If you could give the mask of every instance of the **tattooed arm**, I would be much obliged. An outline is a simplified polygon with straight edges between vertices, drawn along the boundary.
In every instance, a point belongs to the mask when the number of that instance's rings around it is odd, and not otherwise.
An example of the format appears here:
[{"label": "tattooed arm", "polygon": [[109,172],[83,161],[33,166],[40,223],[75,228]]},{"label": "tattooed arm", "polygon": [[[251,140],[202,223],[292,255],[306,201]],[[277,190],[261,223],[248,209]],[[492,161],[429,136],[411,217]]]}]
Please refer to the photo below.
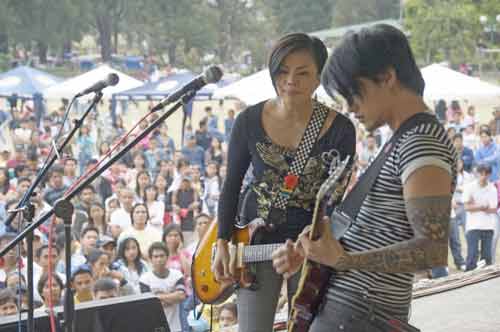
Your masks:
[{"label": "tattooed arm", "polygon": [[330,229],[327,223],[322,223],[323,230],[320,238],[313,241],[309,239],[310,225],[305,228],[294,245],[287,241],[287,245],[280,248],[273,253],[273,265],[277,272],[288,277],[299,269],[304,257],[324,265],[330,266],[337,270],[348,270],[353,269],[377,272],[392,273],[402,273],[413,272],[434,267],[447,265],[447,256],[449,225],[451,206],[451,191],[452,179],[448,172],[438,167],[432,166],[425,166],[413,172],[404,184],[403,188],[407,217],[414,231],[414,238],[381,248],[353,253],[346,253],[341,244],[331,234]]},{"label": "tattooed arm", "polygon": [[405,183],[403,189],[408,219],[414,229],[414,237],[410,240],[382,248],[358,253],[344,253],[338,260],[334,267],[339,270],[358,269],[379,272],[395,273],[402,272],[413,272],[437,266],[447,265],[447,256],[449,225],[451,206],[451,176],[445,171],[436,167],[423,167],[412,174]]}]

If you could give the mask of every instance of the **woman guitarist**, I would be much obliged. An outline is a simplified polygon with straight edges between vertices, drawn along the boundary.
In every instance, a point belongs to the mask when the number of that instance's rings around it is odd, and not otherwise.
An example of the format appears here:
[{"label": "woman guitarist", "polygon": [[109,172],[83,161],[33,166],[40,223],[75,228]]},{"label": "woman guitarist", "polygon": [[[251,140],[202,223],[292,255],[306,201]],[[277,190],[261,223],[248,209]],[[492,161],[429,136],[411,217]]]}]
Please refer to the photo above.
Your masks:
[{"label": "woman guitarist", "polygon": [[[272,198],[282,185],[281,179],[288,169],[315,108],[324,106],[312,97],[320,82],[320,75],[327,58],[327,50],[319,39],[300,33],[294,33],[282,37],[273,48],[268,63],[272,81],[278,97],[249,107],[238,116],[233,128],[229,145],[227,175],[219,203],[219,226],[216,255],[212,266],[217,280],[230,279],[228,243],[231,237],[237,214],[239,197],[244,176],[251,162],[253,179],[246,191],[240,215],[247,221],[267,216],[273,202]],[[311,155],[288,201],[285,221],[267,229],[262,236],[261,243],[279,243],[296,239],[302,230],[311,222],[315,196],[321,184],[328,176],[328,169],[333,158],[339,156],[343,159],[348,155],[353,156],[355,152],[355,128],[348,118],[330,109],[318,139],[312,150]],[[273,270],[272,263],[256,263],[254,270],[258,285],[257,289],[238,289],[239,332],[272,332],[275,312],[283,278]],[[295,292],[299,275],[288,280],[289,300]]]},{"label": "woman guitarist", "polygon": [[[273,253],[273,262],[277,272],[291,274],[299,267],[305,255],[309,260],[334,268],[335,272],[330,280],[323,305],[312,322],[309,332],[364,331],[376,332],[395,331],[418,331],[408,324],[415,272],[438,266],[446,266],[452,193],[455,185],[457,155],[445,130],[436,118],[426,112],[427,108],[422,98],[425,84],[404,33],[390,25],[377,25],[346,35],[332,54],[322,76],[322,83],[327,91],[337,91],[348,101],[349,109],[369,132],[386,124],[394,131],[394,137],[381,150],[379,157],[366,170],[350,193],[363,189],[366,197],[359,201],[352,216],[355,220],[339,242],[327,231],[316,241],[309,240],[306,228],[295,245],[283,246]],[[343,203],[343,207],[355,197],[348,194]],[[370,177],[374,180],[368,189],[363,184],[370,183]]]}]

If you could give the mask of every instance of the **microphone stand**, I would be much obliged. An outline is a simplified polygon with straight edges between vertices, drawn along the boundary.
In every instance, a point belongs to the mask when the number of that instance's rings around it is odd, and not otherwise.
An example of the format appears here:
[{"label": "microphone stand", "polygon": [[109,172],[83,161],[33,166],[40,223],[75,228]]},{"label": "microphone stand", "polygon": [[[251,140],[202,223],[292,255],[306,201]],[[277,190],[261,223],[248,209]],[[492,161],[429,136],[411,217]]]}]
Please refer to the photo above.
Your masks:
[{"label": "microphone stand", "polygon": [[63,324],[65,332],[72,332],[74,329],[73,322],[74,324],[74,300],[72,288],[70,287],[71,273],[71,225],[74,208],[72,203],[67,199],[59,199],[54,206],[54,211],[56,216],[63,219],[64,223],[65,241],[65,270],[66,282],[64,294],[64,320]]},{"label": "microphone stand", "polygon": [[[33,264],[34,260],[33,253],[33,246],[34,236],[33,232],[29,232],[26,238],[27,244],[27,282],[28,300],[27,331],[34,331],[34,291],[33,268]],[[23,217],[26,223],[29,227],[33,221],[34,216],[35,212],[35,207],[29,199],[28,200],[23,211]]]},{"label": "microphone stand", "polygon": [[65,147],[69,142],[75,134],[78,129],[82,126],[84,120],[87,116],[90,111],[95,107],[102,98],[103,95],[101,91],[96,93],[92,102],[81,117],[80,119],[75,119],[74,122],[75,126],[69,133],[64,140],[59,148],[56,146],[57,142],[53,142],[55,153],[51,156],[49,161],[47,162],[45,166],[40,172],[28,189],[14,211],[7,219],[5,222],[6,226],[10,225],[13,220],[17,214],[17,210],[21,209],[25,203],[27,198],[31,197],[36,188],[43,179],[50,168],[55,162],[59,157]]},{"label": "microphone stand", "polygon": [[[64,195],[62,199],[66,200],[70,200],[74,197],[85,187],[91,183],[117,160],[119,159],[133,147],[138,144],[141,140],[155,129],[178,109],[184,103],[188,102],[195,95],[195,91],[190,91],[183,96],[181,101],[177,102],[174,106],[163,114],[153,122],[137,136],[132,141],[128,143],[118,152],[100,167],[91,174],[71,191]],[[31,232],[42,224],[54,214],[54,208],[53,207],[32,224],[24,229],[8,244],[4,248],[0,250],[0,257],[3,257],[8,251],[14,247],[27,236],[27,234]]]}]

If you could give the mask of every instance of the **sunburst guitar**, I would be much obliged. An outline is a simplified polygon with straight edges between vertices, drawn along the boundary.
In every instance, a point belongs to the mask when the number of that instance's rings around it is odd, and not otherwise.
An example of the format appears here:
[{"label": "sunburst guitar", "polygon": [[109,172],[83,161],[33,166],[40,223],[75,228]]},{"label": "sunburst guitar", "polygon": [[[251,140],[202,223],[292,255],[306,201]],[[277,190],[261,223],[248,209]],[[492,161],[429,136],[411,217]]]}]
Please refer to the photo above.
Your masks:
[{"label": "sunburst guitar", "polygon": [[[331,275],[331,271],[321,264],[308,260],[303,263],[298,288],[292,300],[292,304],[288,324],[288,332],[307,332],[318,310]],[[349,155],[344,160],[334,159],[331,164],[329,177],[322,185],[317,193],[311,228],[309,236],[313,241],[320,237],[320,232],[321,228],[319,222],[324,218],[324,209],[327,198],[332,201],[336,202],[343,197],[350,176]]]},{"label": "sunburst guitar", "polygon": [[215,276],[211,268],[212,262],[215,256],[217,236],[217,223],[213,223],[201,241],[193,257],[192,268],[192,274],[193,290],[202,303],[211,304],[218,304],[223,302],[238,288],[250,288],[255,285],[256,280],[247,268],[248,264],[271,260],[271,255],[273,251],[281,246],[281,243],[256,245],[260,236],[265,229],[265,222],[261,219],[256,219],[245,226],[241,226],[234,231],[229,247],[230,259],[230,264],[234,280],[226,282],[219,282],[215,280]]}]

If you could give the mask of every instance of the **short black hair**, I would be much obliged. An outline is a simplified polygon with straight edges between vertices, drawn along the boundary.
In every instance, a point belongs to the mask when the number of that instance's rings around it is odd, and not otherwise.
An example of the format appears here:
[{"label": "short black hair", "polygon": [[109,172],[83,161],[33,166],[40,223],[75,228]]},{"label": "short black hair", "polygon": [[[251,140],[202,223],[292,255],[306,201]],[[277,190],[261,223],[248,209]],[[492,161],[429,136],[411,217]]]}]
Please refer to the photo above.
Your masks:
[{"label": "short black hair", "polygon": [[486,127],[482,128],[480,130],[480,135],[484,134],[490,137],[492,136],[491,133],[490,129]]},{"label": "short black hair", "polygon": [[163,242],[156,242],[152,243],[148,250],[148,255],[151,260],[153,253],[155,250],[159,250],[163,251],[166,255],[167,257],[169,256],[169,252],[167,247],[166,246]]},{"label": "short black hair", "polygon": [[488,174],[488,175],[492,173],[492,169],[490,165],[486,164],[482,163],[484,164],[479,164],[477,167],[477,172],[480,173],[484,173]]},{"label": "short black hair", "polygon": [[180,235],[182,243],[183,241],[184,243],[184,238],[180,224],[170,223],[164,229],[162,236],[162,240],[165,244],[166,242],[166,238],[168,234],[174,231],[178,233]]},{"label": "short black hair", "polygon": [[460,133],[458,133],[454,135],[453,140],[454,140],[458,139],[463,140],[463,135]]},{"label": "short black hair", "polygon": [[118,290],[117,284],[110,278],[101,278],[96,281],[93,288],[94,293],[96,293],[100,291],[105,291]]},{"label": "short black hair", "polygon": [[80,239],[81,239],[89,232],[93,231],[97,233],[99,236],[99,231],[97,227],[93,226],[87,226],[81,231],[80,235]]},{"label": "short black hair", "polygon": [[[41,246],[36,250],[35,256],[38,258],[40,258],[42,254],[43,251],[49,248],[49,245],[47,244],[45,244]],[[57,251],[58,256],[60,253],[60,248],[56,245],[52,245],[52,249],[56,251]]]},{"label": "short black hair", "polygon": [[326,91],[333,97],[336,91],[345,98],[349,105],[352,105],[355,96],[363,97],[359,79],[364,78],[377,82],[379,76],[391,68],[395,69],[396,76],[401,84],[419,96],[423,95],[425,82],[413,56],[408,40],[402,31],[390,25],[384,24],[378,24],[370,27],[364,28],[357,32],[349,32],[345,35],[340,43],[334,50],[322,74],[322,83]]},{"label": "short black hair", "polygon": [[310,52],[315,62],[319,75],[321,73],[328,57],[328,53],[326,47],[322,41],[316,37],[310,36],[304,33],[291,33],[280,38],[273,47],[269,56],[268,62],[268,66],[273,85],[276,91],[275,79],[281,68],[282,63],[287,56],[294,52],[302,50]]},{"label": "short black hair", "polygon": [[73,282],[76,277],[77,276],[81,274],[88,274],[92,277],[93,277],[93,273],[91,267],[87,264],[84,264],[77,266],[72,272],[70,281]]}]

